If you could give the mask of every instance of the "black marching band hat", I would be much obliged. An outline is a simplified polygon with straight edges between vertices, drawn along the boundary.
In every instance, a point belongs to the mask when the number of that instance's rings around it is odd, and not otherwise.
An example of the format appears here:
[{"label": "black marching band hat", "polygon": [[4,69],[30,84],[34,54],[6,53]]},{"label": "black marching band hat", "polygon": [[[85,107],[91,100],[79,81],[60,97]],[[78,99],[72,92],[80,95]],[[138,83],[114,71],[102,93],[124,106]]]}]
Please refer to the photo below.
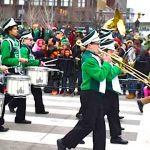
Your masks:
[{"label": "black marching band hat", "polygon": [[25,39],[28,38],[33,39],[33,37],[31,33],[32,32],[26,31],[24,31],[21,35],[21,39]]},{"label": "black marching band hat", "polygon": [[86,36],[82,39],[81,40],[82,46],[86,46],[91,43],[93,42],[98,43],[100,43],[100,40],[99,35],[96,30],[91,31],[87,36]]},{"label": "black marching band hat", "polygon": [[15,26],[17,26],[17,24],[13,18],[9,18],[3,25],[2,27],[4,31],[10,27]]}]

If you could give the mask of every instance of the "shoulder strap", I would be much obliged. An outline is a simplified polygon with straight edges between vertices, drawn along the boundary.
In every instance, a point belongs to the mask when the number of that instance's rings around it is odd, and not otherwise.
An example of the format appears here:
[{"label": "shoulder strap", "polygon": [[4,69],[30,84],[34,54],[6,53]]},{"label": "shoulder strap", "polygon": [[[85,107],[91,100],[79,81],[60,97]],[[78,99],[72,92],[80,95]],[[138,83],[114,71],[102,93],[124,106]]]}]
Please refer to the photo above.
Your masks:
[{"label": "shoulder strap", "polygon": [[1,42],[5,41],[9,42],[10,47],[11,51],[14,45],[14,41],[12,39],[8,38],[5,39]]}]

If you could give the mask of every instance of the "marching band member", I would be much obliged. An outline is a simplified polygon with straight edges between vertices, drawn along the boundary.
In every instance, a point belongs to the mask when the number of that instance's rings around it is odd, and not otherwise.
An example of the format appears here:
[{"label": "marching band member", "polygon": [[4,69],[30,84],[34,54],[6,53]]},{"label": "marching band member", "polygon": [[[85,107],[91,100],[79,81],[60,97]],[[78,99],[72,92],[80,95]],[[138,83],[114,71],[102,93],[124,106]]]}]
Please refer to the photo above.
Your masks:
[{"label": "marching band member", "polygon": [[[111,143],[120,144],[128,144],[128,141],[123,139],[122,140],[121,133],[122,135],[122,130],[119,115],[119,93],[123,93],[122,92],[119,81],[118,76],[119,75],[126,71],[121,69],[118,66],[111,64],[111,71],[107,77],[106,80],[106,92],[104,98],[104,105],[105,113],[107,116],[108,121],[110,130],[110,134],[111,138],[110,141]],[[101,48],[105,51],[110,55],[113,55],[115,52],[114,40],[109,39],[108,41],[108,38],[105,42],[101,43]]]},{"label": "marching band member", "polygon": [[[3,29],[6,34],[6,38],[2,41],[1,52],[2,50],[2,64],[13,68],[9,69],[9,72],[13,74],[18,74],[20,73],[19,69],[16,69],[19,67],[20,63],[24,63],[23,64],[28,62],[28,59],[22,58],[20,56],[20,44],[16,37],[18,34],[18,29],[17,24],[14,20],[13,18],[9,18],[3,25]],[[25,119],[26,109],[26,98],[24,97],[20,97],[16,98],[12,96],[8,95],[10,94],[5,94],[5,101],[4,99],[5,104],[9,103],[11,101],[12,101],[11,104],[17,107],[15,121],[15,123],[30,124],[32,122]]]},{"label": "marching band member", "polygon": [[[33,38],[31,33],[27,31],[24,31],[21,36],[21,40],[22,44],[21,48],[20,52],[21,50],[21,57],[27,59],[28,59],[28,63],[26,64],[22,64],[24,69],[26,68],[24,67],[31,66],[37,66],[41,65],[41,67],[44,63],[41,61],[40,63],[40,60],[34,58],[34,54],[33,56],[31,49]],[[32,84],[31,87],[31,91],[34,97],[35,103],[35,113],[40,114],[47,114],[50,112],[46,111],[45,112],[45,108],[43,102],[42,96],[42,92],[41,88],[35,88]]]},{"label": "marching band member", "polygon": [[89,133],[93,131],[93,149],[96,150],[105,150],[105,143],[106,141],[104,115],[103,102],[103,93],[105,93],[106,83],[106,78],[108,75],[111,69],[111,65],[109,63],[111,62],[111,58],[108,56],[103,56],[103,64],[98,55],[99,51],[98,52],[100,39],[99,40],[98,34],[94,29],[93,31],[86,36],[86,37],[81,40],[83,44],[83,46],[86,46],[86,49],[82,57],[82,71],[83,81],[81,85],[81,92],[80,97],[83,109],[83,119],[79,120],[75,127],[66,135],[61,139],[58,139],[57,142],[58,150],[65,150],[68,148],[74,148],[80,143],[82,139],[88,135]]},{"label": "marching band member", "polygon": [[[4,120],[5,106],[3,102],[3,99],[1,103],[2,103],[1,107],[3,108],[0,108],[1,109],[0,120],[0,132],[6,132],[10,129],[8,128],[3,127],[4,121]],[[8,73],[8,67],[3,65],[0,65],[0,71],[2,71],[4,73]],[[4,85],[0,84],[0,92],[3,93],[3,86]]]}]

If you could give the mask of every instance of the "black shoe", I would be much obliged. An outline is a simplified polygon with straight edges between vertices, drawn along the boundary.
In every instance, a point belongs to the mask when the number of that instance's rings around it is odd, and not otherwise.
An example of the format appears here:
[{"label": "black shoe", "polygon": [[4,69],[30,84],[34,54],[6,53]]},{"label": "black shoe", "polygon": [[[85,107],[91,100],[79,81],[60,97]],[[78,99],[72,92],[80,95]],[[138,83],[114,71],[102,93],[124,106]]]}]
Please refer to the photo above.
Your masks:
[{"label": "black shoe", "polygon": [[119,116],[119,119],[124,119],[124,116]]},{"label": "black shoe", "polygon": [[140,112],[143,113],[143,103],[139,100],[137,100],[137,102]]},{"label": "black shoe", "polygon": [[36,112],[36,114],[49,114],[49,112],[48,111],[45,111],[41,112]]},{"label": "black shoe", "polygon": [[125,128],[121,127],[121,130],[125,130]]},{"label": "black shoe", "polygon": [[10,129],[9,128],[5,128],[2,126],[0,126],[0,132],[6,132]]},{"label": "black shoe", "polygon": [[83,118],[82,114],[78,113],[76,114],[76,118],[78,118],[80,120],[84,119]]},{"label": "black shoe", "polygon": [[31,124],[31,121],[25,120],[19,121],[15,120],[15,123],[22,124]]},{"label": "black shoe", "polygon": [[85,144],[85,141],[83,140],[82,139],[80,143],[79,141],[79,144]]},{"label": "black shoe", "polygon": [[121,137],[117,137],[115,138],[111,138],[110,142],[114,144],[128,144],[128,141],[127,140],[123,140]]},{"label": "black shoe", "polygon": [[15,113],[15,112],[14,108],[9,104],[11,103],[8,104],[9,110],[11,113]]},{"label": "black shoe", "polygon": [[66,148],[63,144],[61,139],[58,139],[57,142],[57,146],[58,150],[68,150]]}]

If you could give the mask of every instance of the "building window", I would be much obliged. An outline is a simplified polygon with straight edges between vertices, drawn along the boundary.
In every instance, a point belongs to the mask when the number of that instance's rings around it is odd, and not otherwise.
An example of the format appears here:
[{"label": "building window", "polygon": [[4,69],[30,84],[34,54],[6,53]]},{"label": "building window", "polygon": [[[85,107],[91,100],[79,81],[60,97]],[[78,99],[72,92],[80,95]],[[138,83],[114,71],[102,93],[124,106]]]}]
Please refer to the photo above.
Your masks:
[{"label": "building window", "polygon": [[25,1],[26,0],[19,0],[19,5],[24,5]]},{"label": "building window", "polygon": [[78,7],[85,7],[85,0],[78,0]]},{"label": "building window", "polygon": [[4,0],[4,4],[13,4],[13,0]]},{"label": "building window", "polygon": [[57,6],[57,0],[48,0],[46,1],[48,6]]},{"label": "building window", "polygon": [[61,6],[66,6],[64,7],[72,6],[72,0],[61,0]]},{"label": "building window", "polygon": [[31,4],[34,5],[39,6],[37,5],[42,5],[43,0],[35,0],[31,1]]}]

